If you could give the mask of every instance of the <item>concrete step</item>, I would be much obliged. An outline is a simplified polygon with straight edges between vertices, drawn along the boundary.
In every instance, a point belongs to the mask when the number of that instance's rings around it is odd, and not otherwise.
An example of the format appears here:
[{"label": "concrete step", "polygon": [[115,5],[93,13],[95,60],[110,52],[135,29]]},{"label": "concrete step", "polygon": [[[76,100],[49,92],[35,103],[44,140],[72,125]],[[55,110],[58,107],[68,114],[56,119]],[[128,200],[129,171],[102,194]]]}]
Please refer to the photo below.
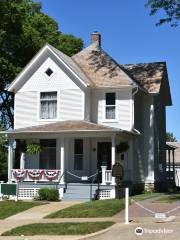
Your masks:
[{"label": "concrete step", "polygon": [[[90,190],[91,188],[90,184],[84,183],[68,183],[67,186],[66,192],[64,193],[63,200],[72,200],[89,201],[91,198],[91,194]],[[93,184],[92,187],[92,197],[94,197],[95,193],[98,188],[98,186],[97,184]]]}]

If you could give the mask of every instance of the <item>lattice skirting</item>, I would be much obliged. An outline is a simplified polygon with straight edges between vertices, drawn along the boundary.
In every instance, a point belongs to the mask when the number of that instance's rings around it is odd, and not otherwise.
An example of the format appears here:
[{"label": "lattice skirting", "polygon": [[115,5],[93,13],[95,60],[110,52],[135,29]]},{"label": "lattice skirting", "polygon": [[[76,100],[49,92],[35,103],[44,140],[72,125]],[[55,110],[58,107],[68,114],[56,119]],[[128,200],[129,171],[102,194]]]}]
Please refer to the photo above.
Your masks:
[{"label": "lattice skirting", "polygon": [[38,196],[38,192],[39,188],[19,188],[18,197],[20,199],[33,199],[33,198]]},{"label": "lattice skirting", "polygon": [[[23,200],[24,198],[24,200],[27,199],[33,199],[38,196],[38,190],[41,188],[19,188],[18,197],[18,198]],[[60,199],[62,199],[63,195],[63,188],[61,188],[60,187],[59,192]]]},{"label": "lattice skirting", "polygon": [[100,200],[109,199],[114,199],[115,197],[115,189],[102,189],[104,190],[100,190]]}]

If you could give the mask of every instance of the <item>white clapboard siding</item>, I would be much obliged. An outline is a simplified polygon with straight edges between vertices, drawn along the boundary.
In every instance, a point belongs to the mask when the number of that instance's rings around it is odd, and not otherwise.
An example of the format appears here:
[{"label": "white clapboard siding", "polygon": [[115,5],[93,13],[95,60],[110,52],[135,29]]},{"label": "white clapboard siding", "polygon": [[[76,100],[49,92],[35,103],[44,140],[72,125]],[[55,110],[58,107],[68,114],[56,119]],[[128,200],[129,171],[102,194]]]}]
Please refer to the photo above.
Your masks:
[{"label": "white clapboard siding", "polygon": [[92,120],[95,122],[109,126],[116,127],[127,130],[131,129],[133,124],[132,121],[132,110],[132,93],[131,89],[124,89],[120,90],[112,90],[112,92],[116,92],[116,121],[110,122],[105,120],[105,95],[106,91],[94,91],[92,94],[91,108],[92,116]]},{"label": "white clapboard siding", "polygon": [[20,92],[16,93],[15,98],[15,106],[14,127],[15,129],[30,126],[37,124],[37,114],[38,108],[37,101],[38,97],[37,92],[35,92],[29,91],[31,92],[26,92],[22,93]]},{"label": "white clapboard siding", "polygon": [[120,126],[123,129],[129,130],[132,126],[132,94],[129,93],[131,92],[125,91],[119,91],[117,94],[117,119]]},{"label": "white clapboard siding", "polygon": [[80,120],[84,119],[84,94],[82,90],[78,89],[71,89],[67,90],[64,90],[60,91],[60,97],[59,112],[59,116],[61,120]]},{"label": "white clapboard siding", "polygon": [[[72,79],[70,79],[67,75],[51,58],[47,58],[44,62],[35,73],[34,72],[31,76],[22,87],[19,91],[22,92],[28,91],[26,92],[38,90],[41,91],[54,91],[57,89],[79,89],[79,88]],[[53,73],[49,78],[45,73],[45,72],[48,68],[52,69]]]}]

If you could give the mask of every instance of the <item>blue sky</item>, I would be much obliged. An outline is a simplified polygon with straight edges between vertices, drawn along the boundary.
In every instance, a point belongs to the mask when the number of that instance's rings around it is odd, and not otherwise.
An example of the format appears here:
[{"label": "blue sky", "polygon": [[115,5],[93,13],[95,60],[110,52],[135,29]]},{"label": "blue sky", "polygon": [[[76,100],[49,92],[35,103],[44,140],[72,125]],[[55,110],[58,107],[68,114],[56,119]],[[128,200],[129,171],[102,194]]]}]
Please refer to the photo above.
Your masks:
[{"label": "blue sky", "polygon": [[46,13],[55,19],[59,24],[60,31],[64,33],[70,33],[82,38],[84,41],[86,47],[90,42],[90,33],[96,30],[102,34],[102,47],[114,58],[121,64],[128,63],[136,63],[160,61],[166,61],[168,69],[172,98],[173,102],[173,106],[167,108],[167,131],[173,132],[179,141],[180,139],[180,85],[180,49],[179,45],[180,39],[180,26],[176,28],[172,28],[168,25],[164,25],[160,27],[156,27],[155,25],[161,13],[159,15],[151,17],[149,15],[149,9],[144,7],[146,0],[140,0],[137,1],[133,0],[65,0],[42,0],[43,8],[43,12]]}]

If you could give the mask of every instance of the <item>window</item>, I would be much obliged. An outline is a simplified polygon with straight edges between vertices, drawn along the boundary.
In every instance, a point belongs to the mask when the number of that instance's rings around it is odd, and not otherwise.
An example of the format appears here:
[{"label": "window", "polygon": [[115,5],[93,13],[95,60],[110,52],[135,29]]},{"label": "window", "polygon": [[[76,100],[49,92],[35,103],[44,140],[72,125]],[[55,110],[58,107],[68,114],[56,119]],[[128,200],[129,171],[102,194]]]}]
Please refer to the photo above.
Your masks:
[{"label": "window", "polygon": [[83,170],[83,139],[75,139],[74,142],[74,170]]},{"label": "window", "polygon": [[43,119],[56,119],[57,117],[57,92],[43,92],[41,93],[40,94],[40,118]]},{"label": "window", "polygon": [[52,69],[50,68],[48,68],[45,72],[48,77],[50,77],[53,73]]},{"label": "window", "polygon": [[125,158],[124,153],[122,153],[121,156],[121,157],[122,162]]},{"label": "window", "polygon": [[115,107],[116,109],[115,102],[115,93],[106,93],[106,99],[105,114],[105,118],[108,119],[115,119]]},{"label": "window", "polygon": [[56,169],[56,140],[54,139],[41,139],[40,142],[41,148],[42,146],[42,152],[41,150],[39,162],[40,169]]}]

